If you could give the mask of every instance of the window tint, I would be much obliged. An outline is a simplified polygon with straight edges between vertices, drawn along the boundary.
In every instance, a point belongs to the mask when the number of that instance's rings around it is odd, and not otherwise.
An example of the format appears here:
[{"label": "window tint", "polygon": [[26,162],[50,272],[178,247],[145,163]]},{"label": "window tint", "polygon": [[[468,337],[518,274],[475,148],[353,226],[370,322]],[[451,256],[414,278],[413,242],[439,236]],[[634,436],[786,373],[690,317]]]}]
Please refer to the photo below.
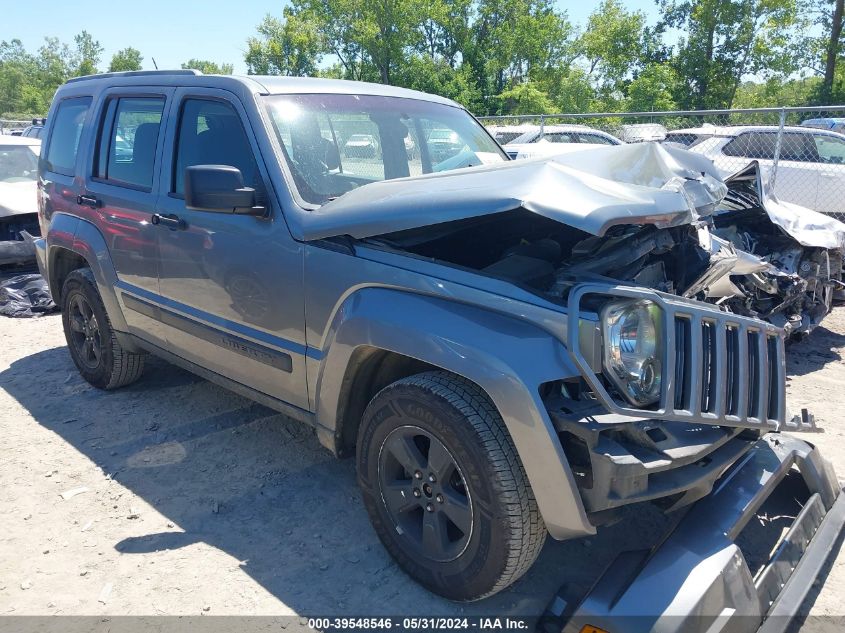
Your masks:
[{"label": "window tint", "polygon": [[829,163],[841,164],[845,163],[845,141],[832,136],[822,135],[814,135],[814,139],[817,151],[820,158],[820,162]]},{"label": "window tint", "polygon": [[512,141],[518,137],[523,133],[519,132],[510,132],[496,131],[493,136],[499,143],[503,145],[508,143]]},{"label": "window tint", "polygon": [[84,119],[92,101],[91,97],[70,98],[61,102],[54,116],[55,120],[46,158],[47,170],[68,175],[73,175]]},{"label": "window tint", "polygon": [[739,135],[724,147],[723,153],[728,156],[733,156],[769,160],[773,160],[775,151],[777,137],[776,133],[756,132],[748,132]]},{"label": "window tint", "polygon": [[577,142],[575,139],[573,134],[569,133],[545,133],[541,139],[551,143],[572,143]]},{"label": "window tint", "polygon": [[809,134],[797,133],[784,133],[781,145],[779,160],[785,160],[803,162],[820,162],[819,156],[814,142]]},{"label": "window tint", "polygon": [[667,134],[666,140],[670,142],[681,144],[687,146],[691,146],[698,138],[696,134],[692,133],[673,133],[671,132]]},{"label": "window tint", "polygon": [[258,187],[259,176],[253,152],[237,112],[227,103],[218,101],[195,99],[188,99],[183,102],[180,118],[172,192],[179,194],[184,194],[184,172],[187,167],[195,165],[226,165],[238,168],[242,173],[245,186]]},{"label": "window tint", "polygon": [[598,134],[592,134],[578,133],[579,143],[614,145],[613,141],[608,138]]},{"label": "window tint", "polygon": [[109,103],[100,136],[96,176],[116,183],[132,185],[147,189],[152,187],[156,150],[161,124],[161,120],[165,102],[164,98],[122,98],[113,100]]}]

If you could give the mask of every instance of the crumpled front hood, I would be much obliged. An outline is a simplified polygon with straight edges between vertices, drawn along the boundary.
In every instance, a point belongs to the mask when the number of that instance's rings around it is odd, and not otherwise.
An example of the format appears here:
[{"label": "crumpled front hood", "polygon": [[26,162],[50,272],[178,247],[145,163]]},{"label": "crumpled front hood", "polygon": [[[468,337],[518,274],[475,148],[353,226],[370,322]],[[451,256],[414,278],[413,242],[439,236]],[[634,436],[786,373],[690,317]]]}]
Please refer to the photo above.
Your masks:
[{"label": "crumpled front hood", "polygon": [[725,195],[726,189],[710,160],[688,151],[652,143],[598,148],[561,156],[517,161],[372,183],[351,191],[302,217],[302,238],[308,240],[344,235],[360,238],[522,208],[598,236],[602,235],[612,226],[622,224],[649,224],[665,227],[689,223],[701,216],[710,214]]},{"label": "crumpled front hood", "polygon": [[0,182],[0,218],[8,217],[21,214],[37,212],[37,184],[35,180],[27,181],[17,182]]},{"label": "crumpled front hood", "polygon": [[[730,189],[732,184],[745,182],[755,190],[758,204],[763,208],[773,223],[803,246],[820,248],[845,250],[845,224],[830,216],[789,202],[779,200],[764,181],[757,161],[752,161],[748,166],[724,180]],[[731,208],[717,210],[716,214],[733,211]],[[730,198],[725,202],[730,202]]]}]

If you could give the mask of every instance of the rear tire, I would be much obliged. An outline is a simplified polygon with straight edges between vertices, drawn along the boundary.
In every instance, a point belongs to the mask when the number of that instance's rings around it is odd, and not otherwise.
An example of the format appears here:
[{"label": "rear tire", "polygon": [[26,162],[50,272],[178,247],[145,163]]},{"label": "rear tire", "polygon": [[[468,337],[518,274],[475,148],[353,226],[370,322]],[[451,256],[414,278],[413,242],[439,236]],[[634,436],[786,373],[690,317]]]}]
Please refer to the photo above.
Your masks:
[{"label": "rear tire", "polygon": [[452,600],[469,601],[485,598],[511,585],[527,571],[539,555],[547,533],[522,464],[499,413],[486,394],[474,383],[447,372],[438,371],[419,374],[393,383],[376,395],[365,411],[359,431],[357,462],[359,482],[371,521],[382,543],[404,571],[431,591]]},{"label": "rear tire", "polygon": [[72,271],[64,282],[61,301],[63,326],[69,350],[74,363],[85,380],[97,388],[108,390],[127,385],[137,380],[142,374],[145,356],[127,351],[118,342],[99,293],[93,273],[88,267]]}]

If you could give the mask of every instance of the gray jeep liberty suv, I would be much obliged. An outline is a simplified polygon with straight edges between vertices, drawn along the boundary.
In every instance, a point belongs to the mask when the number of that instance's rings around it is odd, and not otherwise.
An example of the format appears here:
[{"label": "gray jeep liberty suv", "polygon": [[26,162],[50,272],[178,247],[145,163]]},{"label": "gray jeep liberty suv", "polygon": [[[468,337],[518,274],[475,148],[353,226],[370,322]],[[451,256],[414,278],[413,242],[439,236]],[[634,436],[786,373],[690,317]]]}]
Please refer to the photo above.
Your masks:
[{"label": "gray jeep liberty suv", "polygon": [[[150,352],[312,426],[323,444],[337,455],[356,455],[359,484],[375,531],[399,565],[424,586],[454,600],[477,600],[511,585],[533,564],[549,532],[557,540],[591,535],[631,503],[654,502],[669,511],[706,497],[725,470],[763,458],[812,464],[827,509],[836,497],[835,481],[813,447],[786,437],[767,443],[761,436],[797,424],[786,415],[783,332],[769,323],[729,313],[676,292],[709,271],[691,227],[726,191],[703,158],[656,145],[610,147],[596,172],[622,165],[617,176],[580,172],[563,159],[511,162],[482,126],[462,107],[444,98],[382,85],[304,78],[207,76],[195,71],[143,71],[78,78],[59,88],[50,110],[39,170],[39,264],[59,305],[71,358],[93,386],[111,390],[137,380]],[[635,163],[653,171],[640,183],[630,166]],[[659,172],[666,186],[651,185]]]}]

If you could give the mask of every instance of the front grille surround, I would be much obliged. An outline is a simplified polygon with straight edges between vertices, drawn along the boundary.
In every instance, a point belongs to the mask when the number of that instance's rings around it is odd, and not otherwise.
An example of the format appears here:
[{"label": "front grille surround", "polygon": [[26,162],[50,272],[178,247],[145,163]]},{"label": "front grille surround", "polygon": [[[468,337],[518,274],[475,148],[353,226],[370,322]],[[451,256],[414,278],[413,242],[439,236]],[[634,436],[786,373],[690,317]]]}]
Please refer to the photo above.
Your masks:
[{"label": "front grille surround", "polygon": [[[611,412],[634,417],[685,421],[696,423],[777,430],[788,427],[785,398],[785,337],[782,329],[763,321],[720,311],[716,307],[692,300],[647,289],[608,284],[588,283],[575,286],[570,293],[568,303],[568,346],[571,356],[598,399]],[[654,408],[637,408],[609,391],[599,376],[589,365],[581,352],[578,336],[581,307],[584,297],[596,295],[607,300],[622,298],[652,301],[661,308],[665,336],[662,362],[663,376],[660,400]]]}]

